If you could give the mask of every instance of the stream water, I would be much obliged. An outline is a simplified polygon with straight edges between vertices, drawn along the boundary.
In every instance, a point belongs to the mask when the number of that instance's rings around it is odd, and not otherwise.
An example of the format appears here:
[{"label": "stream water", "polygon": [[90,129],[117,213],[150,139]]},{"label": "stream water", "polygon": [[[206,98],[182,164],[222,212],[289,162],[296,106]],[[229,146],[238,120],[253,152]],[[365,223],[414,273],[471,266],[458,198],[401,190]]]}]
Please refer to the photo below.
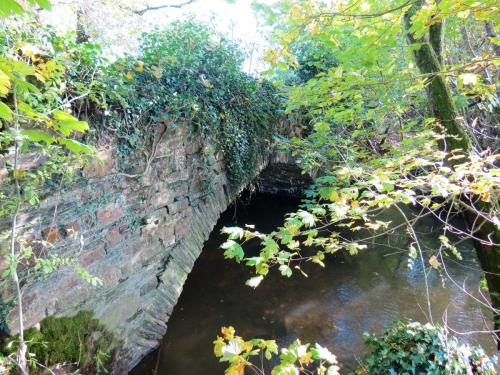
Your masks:
[{"label": "stream water", "polygon": [[[222,226],[254,224],[260,232],[271,231],[281,224],[284,214],[297,208],[298,202],[289,198],[261,195],[255,195],[247,205],[230,208],[221,218],[206,244],[189,277],[168,324],[168,331],[159,349],[144,359],[131,375],[167,375],[223,375],[225,367],[213,355],[213,341],[222,326],[234,325],[238,334],[246,338],[276,338],[279,344],[288,344],[298,337],[304,342],[317,342],[336,353],[344,374],[356,368],[367,349],[363,343],[363,332],[381,333],[391,321],[398,319],[426,320],[426,301],[422,270],[417,263],[409,270],[407,251],[410,242],[404,229],[394,235],[378,238],[376,244],[356,256],[339,254],[327,260],[325,269],[307,263],[303,267],[308,274],[306,278],[297,273],[290,279],[284,278],[277,271],[271,272],[255,291],[243,284],[252,274],[246,267],[224,259],[219,246],[224,239],[219,233]],[[435,270],[428,272],[434,321],[442,324],[444,318],[449,327],[460,332],[485,330],[492,318],[472,297],[466,295],[457,285],[464,287],[473,295],[479,295],[479,287],[482,274],[471,243],[463,243],[460,250],[464,259],[460,262],[450,259],[446,264],[448,272],[458,285],[445,278],[443,288],[443,280]],[[430,249],[438,247],[437,223],[429,219],[415,228],[423,238],[425,246]],[[460,335],[461,340],[482,344],[488,353],[495,353],[495,346],[491,337],[483,334]],[[400,220],[388,211],[386,219]]]}]

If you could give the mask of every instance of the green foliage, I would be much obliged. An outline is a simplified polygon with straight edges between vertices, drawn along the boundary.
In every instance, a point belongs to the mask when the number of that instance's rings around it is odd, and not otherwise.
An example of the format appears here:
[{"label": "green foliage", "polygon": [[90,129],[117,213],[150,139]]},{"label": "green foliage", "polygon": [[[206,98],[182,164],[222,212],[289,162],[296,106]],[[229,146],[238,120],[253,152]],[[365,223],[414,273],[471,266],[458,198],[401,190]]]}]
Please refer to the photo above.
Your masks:
[{"label": "green foliage", "polygon": [[[302,344],[298,339],[287,347],[280,349],[275,340],[253,339],[246,341],[241,337],[236,335],[234,327],[223,327],[221,330],[222,336],[218,336],[214,343],[214,353],[216,357],[220,358],[220,362],[228,362],[228,367],[224,374],[229,375],[243,375],[246,367],[258,374],[265,374],[263,366],[264,360],[272,362],[274,366],[270,373],[273,375],[292,375],[307,374],[328,375],[339,375],[339,368],[336,357],[327,349],[318,344],[312,346],[309,344]],[[275,364],[277,360],[279,363]]]},{"label": "green foliage", "polygon": [[[24,2],[15,0],[3,0],[0,4],[0,17],[6,17],[12,15],[12,14],[23,15],[25,11]],[[51,10],[51,5],[49,0],[28,0],[27,2],[29,6],[37,5],[47,10]]]},{"label": "green foliage", "polygon": [[[104,142],[108,136],[117,137],[117,149],[120,156],[141,155],[151,150],[160,125],[167,127],[192,126],[193,130],[216,145],[216,152],[223,155],[231,185],[237,187],[250,176],[257,157],[261,155],[265,145],[269,142],[274,125],[278,120],[279,104],[276,89],[268,82],[258,80],[240,71],[243,58],[236,45],[217,35],[213,29],[192,20],[175,22],[165,29],[159,29],[143,35],[138,52],[112,62],[107,60],[100,46],[89,43],[76,43],[75,35],[61,36],[50,29],[28,21],[21,24],[17,23],[5,30],[5,35],[0,37],[0,47],[15,44],[22,45],[27,52],[48,63],[64,64],[64,68],[46,83],[51,93],[37,102],[46,106],[59,105],[61,95],[67,96],[77,117],[84,118],[94,126],[87,137],[87,141]],[[37,141],[53,144],[58,139],[39,132],[28,131],[24,133]],[[89,151],[74,140],[59,141],[72,152]],[[83,129],[76,123],[69,127],[75,130]],[[35,45],[41,52],[34,55]],[[10,116],[2,111],[0,115]]]},{"label": "green foliage", "polygon": [[384,334],[379,337],[372,335],[366,335],[366,343],[372,348],[372,352],[366,359],[361,373],[372,374],[460,374],[476,374],[491,375],[496,374],[496,357],[488,358],[481,347],[475,347],[459,344],[456,338],[448,334],[444,329],[427,324],[423,324],[416,322],[404,323],[397,320]]},{"label": "green foliage", "polygon": [[[234,243],[224,243],[225,257],[241,261],[255,269],[256,276],[246,284],[255,287],[273,266],[288,278],[306,260],[322,266],[325,255],[344,250],[354,255],[368,246],[371,240],[392,230],[390,223],[377,221],[377,214],[384,209],[410,205],[422,211],[414,218],[401,213],[416,246],[409,246],[409,255],[413,259],[420,255],[420,261],[440,269],[443,254],[452,254],[460,260],[460,255],[447,235],[452,232],[478,240],[475,231],[463,232],[447,219],[459,212],[472,212],[490,225],[489,234],[481,244],[498,247],[498,203],[500,176],[496,165],[499,155],[489,149],[480,154],[468,149],[443,149],[443,145],[458,138],[458,134],[446,134],[440,119],[434,118],[429,110],[425,89],[433,77],[420,73],[413,61],[413,51],[421,47],[408,43],[403,18],[411,6],[403,1],[375,1],[336,3],[309,1],[278,1],[272,6],[256,5],[273,28],[273,47],[266,56],[271,66],[269,74],[278,79],[291,69],[296,71],[309,62],[316,69],[306,82],[285,79],[281,84],[287,96],[287,113],[305,122],[303,135],[289,139],[279,138],[278,142],[295,155],[304,172],[319,176],[309,190],[300,210],[287,216],[283,226],[266,235],[246,227],[239,239],[229,236],[229,241],[242,243],[255,238],[261,241],[261,250],[257,256],[246,258]],[[453,26],[446,25],[449,38],[462,37],[460,19],[470,18],[470,23],[493,19],[499,10],[488,0],[469,5],[461,2],[431,1],[411,17],[411,33],[422,35],[429,32],[430,26],[442,19],[450,20]],[[473,70],[487,61],[493,71],[498,63],[489,44],[481,56],[474,56],[474,60],[443,67],[443,73],[454,85],[455,94],[486,98],[494,94],[497,85],[487,73],[481,77]],[[449,210],[443,226],[441,245],[426,261],[422,255],[417,233],[411,231],[412,224],[422,216],[432,215],[441,218],[445,210]],[[364,234],[353,242],[341,233],[345,229]],[[483,80],[490,81],[491,85],[480,85]],[[450,53],[443,45],[445,55]],[[472,207],[469,202],[479,202]]]},{"label": "green foliage", "polygon": [[[49,368],[58,364],[64,364],[78,367],[82,374],[92,374],[107,373],[116,353],[117,343],[111,334],[107,332],[101,324],[88,312],[82,312],[72,317],[63,317],[59,318],[49,317],[40,322],[40,328],[32,328],[24,332],[29,351],[32,370],[36,373],[43,372],[37,364],[41,363]],[[6,356],[17,351],[18,343],[16,337],[6,340],[3,346],[3,352]]]},{"label": "green foliage", "polygon": [[218,35],[209,27],[191,20],[182,22],[175,22],[163,30],[158,29],[142,36],[139,52],[111,63],[105,60],[99,47],[91,44],[73,45],[69,73],[71,77],[68,86],[77,90],[71,95],[78,96],[83,86],[90,94],[74,102],[73,107],[88,117],[89,121],[95,125],[96,135],[118,135],[118,153],[125,157],[140,150],[151,148],[155,138],[158,124],[172,128],[192,124],[194,131],[210,140],[223,155],[228,175],[233,186],[239,186],[244,179],[250,177],[255,160],[260,155],[269,139],[278,115],[278,100],[275,89],[267,82],[259,81],[241,71],[242,56],[235,45]]},{"label": "green foliage", "polygon": [[[60,325],[49,318],[43,325],[43,332],[34,331],[24,332],[22,298],[20,277],[29,275],[33,271],[45,274],[68,264],[68,260],[53,256],[43,259],[38,259],[31,247],[17,232],[17,220],[19,213],[38,203],[40,194],[54,182],[59,181],[59,188],[71,179],[74,173],[93,153],[93,149],[74,138],[82,136],[89,128],[87,122],[78,120],[68,110],[71,102],[65,91],[66,69],[60,56],[56,56],[43,39],[39,39],[39,47],[28,43],[36,38],[25,31],[17,34],[15,29],[9,31],[10,20],[0,24],[3,32],[0,38],[0,153],[2,174],[7,173],[0,186],[0,217],[7,217],[11,224],[9,249],[1,252],[5,257],[8,267],[1,276],[14,284],[16,293],[13,298],[18,305],[19,314],[18,328],[20,333],[16,344],[10,353],[9,362],[14,362],[22,374],[28,374],[27,359],[34,368],[40,363],[37,354],[48,364],[60,357],[50,357],[39,348],[47,348],[49,342],[60,347],[49,348],[55,352],[63,352],[62,347],[67,345],[68,350],[74,349],[75,342],[64,339],[64,334],[74,334],[73,339],[77,341],[78,333],[71,325],[71,321],[63,321]],[[21,15],[25,12],[19,2],[7,0],[0,5],[0,17],[6,17],[14,13]],[[95,285],[100,281],[77,267],[78,274]],[[51,7],[48,0],[29,0],[28,5],[38,4],[47,10]],[[33,342],[33,346],[28,359],[26,352],[26,338]],[[83,317],[76,322],[83,324],[90,321],[90,317]],[[42,241],[44,247],[51,243]],[[25,272],[20,275],[21,265]],[[71,355],[64,351],[63,357]],[[83,350],[79,346],[80,356]]]},{"label": "green foliage", "polygon": [[[396,320],[384,334],[380,336],[365,334],[365,342],[372,350],[362,361],[361,367],[352,374],[361,375],[387,374],[396,375],[430,374],[434,375],[463,374],[492,375],[496,373],[497,357],[488,357],[480,346],[471,346],[467,344],[460,344],[457,339],[442,328],[416,322],[404,323]],[[296,340],[287,347],[279,348],[275,340],[253,339],[247,341],[236,335],[234,327],[222,327],[221,334],[214,342],[214,354],[222,362],[229,363],[225,375],[243,375],[246,368],[257,374],[288,375],[310,374],[327,375],[338,375],[340,367],[335,356],[327,349],[318,344],[312,346]],[[270,372],[265,371],[271,366],[264,366],[265,360],[273,364]]]},{"label": "green foliage", "polygon": [[[127,105],[138,113],[148,110],[150,119],[154,122],[162,122],[170,126],[177,126],[179,120],[190,119],[196,130],[216,143],[218,151],[223,153],[231,182],[238,186],[244,178],[248,178],[254,161],[262,150],[266,140],[270,136],[273,124],[276,120],[277,103],[272,86],[266,83],[259,82],[241,71],[242,57],[236,47],[209,28],[192,21],[174,23],[165,30],[160,30],[144,35],[141,47],[141,54],[137,56],[132,71],[133,77],[131,84],[135,93],[134,100]],[[125,63],[132,69],[130,60]]]}]

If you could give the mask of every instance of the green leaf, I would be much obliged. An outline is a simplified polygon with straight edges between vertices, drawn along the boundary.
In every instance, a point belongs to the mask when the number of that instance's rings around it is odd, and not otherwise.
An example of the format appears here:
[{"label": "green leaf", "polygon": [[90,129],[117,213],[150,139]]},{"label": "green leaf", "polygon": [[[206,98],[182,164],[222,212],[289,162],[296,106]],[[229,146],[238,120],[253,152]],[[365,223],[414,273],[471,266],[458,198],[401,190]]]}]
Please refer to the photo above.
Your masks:
[{"label": "green leaf", "polygon": [[244,252],[242,248],[239,244],[232,240],[227,241],[221,245],[221,248],[227,250],[224,252],[224,256],[228,259],[232,259],[235,258],[237,262],[241,261],[244,257]]},{"label": "green leaf", "polygon": [[23,102],[18,102],[18,107],[19,111],[32,118],[37,119],[41,119],[48,120],[48,119],[45,115],[35,112],[33,108],[27,104]]},{"label": "green leaf", "polygon": [[300,373],[298,369],[292,364],[287,364],[285,365],[280,365],[275,367],[272,371],[271,375],[299,375]]},{"label": "green leaf", "polygon": [[64,135],[67,136],[71,134],[74,131],[81,133],[86,132],[89,128],[88,123],[84,121],[62,121],[55,124],[54,128]]},{"label": "green leaf", "polygon": [[[0,67],[4,72],[5,74],[9,75],[12,80],[16,77],[12,74],[15,72],[18,76],[24,77],[32,75],[35,73],[35,67],[31,66],[23,61],[18,61],[2,57],[0,57]],[[27,82],[17,78],[16,81],[16,85],[22,88],[23,84],[27,86],[33,86]],[[38,89],[35,87],[36,91]]]},{"label": "green leaf", "polygon": [[264,277],[262,276],[255,276],[257,277],[253,277],[247,280],[245,284],[250,287],[255,288],[260,284]]},{"label": "green leaf", "polygon": [[268,259],[272,257],[279,251],[279,247],[277,243],[270,237],[266,236],[263,242],[264,247],[263,247],[262,251],[262,255],[266,258]]},{"label": "green leaf", "polygon": [[70,151],[76,154],[84,153],[85,154],[91,154],[95,151],[94,150],[91,146],[86,145],[75,140],[62,138],[58,140],[59,143],[63,145]]},{"label": "green leaf", "polygon": [[24,12],[22,7],[17,1],[11,0],[1,0],[0,3],[0,17],[6,17],[12,14],[12,13],[16,13],[21,16]]},{"label": "green leaf", "polygon": [[34,129],[27,129],[21,131],[21,134],[27,136],[28,140],[34,142],[44,142],[47,144],[51,144],[57,141],[56,140],[55,138],[40,130]]},{"label": "green leaf", "polygon": [[227,237],[232,240],[241,240],[243,237],[245,232],[242,228],[236,227],[223,227],[221,231],[221,233],[230,235]]},{"label": "green leaf", "polygon": [[315,216],[310,213],[306,211],[301,210],[298,212],[298,216],[300,217],[302,222],[306,227],[310,227],[314,226],[315,222]]},{"label": "green leaf", "polygon": [[57,122],[54,128],[66,136],[70,135],[74,131],[82,133],[89,129],[88,123],[84,121],[80,121],[68,113],[58,110],[54,112],[54,118]]},{"label": "green leaf", "polygon": [[0,119],[6,120],[7,121],[11,121],[13,120],[12,111],[5,103],[1,102],[0,103]]},{"label": "green leaf", "polygon": [[9,93],[11,85],[10,83],[10,79],[8,75],[0,69],[0,97],[4,97]]},{"label": "green leaf", "polygon": [[336,356],[331,353],[328,349],[316,343],[314,347],[311,350],[313,354],[313,358],[316,359],[324,360],[331,364],[336,364],[337,362]]},{"label": "green leaf", "polygon": [[60,121],[78,121],[75,117],[71,115],[71,114],[61,110],[55,110],[53,114],[55,120]]},{"label": "green leaf", "polygon": [[51,4],[49,0],[36,0],[37,2],[42,8],[46,10],[50,10],[52,9]]},{"label": "green leaf", "polygon": [[287,277],[291,277],[293,273],[292,269],[287,265],[281,265],[279,268],[280,271],[282,275]]},{"label": "green leaf", "polygon": [[327,370],[327,371],[326,375],[340,375],[339,368],[339,367],[335,365],[331,365]]}]

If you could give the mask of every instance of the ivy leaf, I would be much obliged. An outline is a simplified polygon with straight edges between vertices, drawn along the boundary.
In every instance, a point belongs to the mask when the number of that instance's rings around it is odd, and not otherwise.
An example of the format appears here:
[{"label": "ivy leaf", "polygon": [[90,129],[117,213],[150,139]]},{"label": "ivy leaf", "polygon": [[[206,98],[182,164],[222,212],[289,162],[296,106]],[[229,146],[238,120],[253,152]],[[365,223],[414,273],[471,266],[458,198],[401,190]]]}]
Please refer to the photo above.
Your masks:
[{"label": "ivy leaf", "polygon": [[222,349],[222,353],[223,355],[221,359],[221,362],[225,361],[229,361],[235,356],[239,355],[244,349],[244,343],[241,339],[235,338],[231,338],[233,339],[230,339],[227,345]]}]

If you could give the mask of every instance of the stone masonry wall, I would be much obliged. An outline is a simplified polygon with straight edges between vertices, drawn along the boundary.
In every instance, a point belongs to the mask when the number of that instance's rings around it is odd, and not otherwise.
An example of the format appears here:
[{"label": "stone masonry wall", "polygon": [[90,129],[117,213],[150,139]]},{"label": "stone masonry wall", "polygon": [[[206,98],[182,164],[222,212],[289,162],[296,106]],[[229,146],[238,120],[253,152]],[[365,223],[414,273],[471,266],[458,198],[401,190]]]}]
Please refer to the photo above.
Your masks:
[{"label": "stone masonry wall", "polygon": [[[89,272],[102,280],[104,286],[94,287],[84,282],[68,267],[51,274],[46,278],[33,279],[25,286],[23,298],[26,326],[30,327],[49,315],[71,315],[81,310],[90,310],[124,343],[118,358],[115,374],[125,373],[139,362],[141,358],[156,347],[166,331],[169,317],[180,295],[185,280],[218,218],[231,202],[227,180],[222,161],[215,157],[205,157],[211,154],[209,145],[189,133],[188,126],[182,126],[175,129],[167,129],[158,144],[154,159],[146,175],[131,178],[117,172],[118,159],[112,146],[99,151],[103,163],[94,162],[84,173],[84,178],[79,179],[66,191],[53,194],[43,201],[37,211],[19,217],[20,231],[30,240],[49,240],[54,246],[36,250],[72,258]],[[7,318],[11,333],[16,334],[16,313],[12,310]],[[140,164],[134,157],[122,163],[121,170],[128,166],[137,170]],[[5,239],[9,223],[4,221],[0,223],[0,235]],[[9,298],[9,291],[3,287],[0,296],[4,302]],[[265,163],[256,163],[255,176]],[[5,265],[0,264],[0,272]]]}]

